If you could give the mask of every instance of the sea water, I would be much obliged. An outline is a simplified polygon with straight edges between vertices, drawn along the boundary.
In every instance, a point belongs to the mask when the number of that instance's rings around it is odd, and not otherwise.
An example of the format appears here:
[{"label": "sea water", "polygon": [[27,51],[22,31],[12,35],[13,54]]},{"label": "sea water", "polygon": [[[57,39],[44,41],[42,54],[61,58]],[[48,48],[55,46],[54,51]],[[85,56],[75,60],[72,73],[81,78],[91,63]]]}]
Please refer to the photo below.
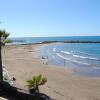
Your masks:
[{"label": "sea water", "polygon": [[100,76],[100,44],[98,43],[99,44],[91,43],[93,44],[89,43],[63,43],[59,44],[53,45],[43,47],[41,50],[42,57],[43,56],[48,58],[48,62],[52,64],[54,64],[60,67],[61,66],[67,67],[71,67],[75,68],[76,72],[78,72],[78,74],[92,76]]},{"label": "sea water", "polygon": [[15,38],[9,38],[14,41],[14,44],[27,44],[40,43],[46,41],[61,41],[74,40],[81,40],[85,41],[83,40],[90,41],[100,41],[100,36],[70,36],[66,37],[23,37],[17,38],[13,37]]}]

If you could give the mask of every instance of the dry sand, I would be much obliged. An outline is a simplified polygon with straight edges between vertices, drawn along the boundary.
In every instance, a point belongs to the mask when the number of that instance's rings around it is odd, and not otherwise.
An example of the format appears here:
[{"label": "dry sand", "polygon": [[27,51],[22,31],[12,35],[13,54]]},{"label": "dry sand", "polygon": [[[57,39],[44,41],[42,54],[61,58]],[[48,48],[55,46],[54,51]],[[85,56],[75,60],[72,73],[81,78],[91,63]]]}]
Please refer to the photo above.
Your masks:
[{"label": "dry sand", "polygon": [[28,89],[26,85],[26,80],[30,79],[35,75],[42,74],[42,75],[47,77],[48,80],[46,84],[45,85],[40,87],[40,90],[41,92],[46,94],[52,98],[53,98],[56,100],[100,100],[100,78],[87,77],[77,76],[75,75],[74,70],[75,69],[60,67],[56,67],[58,66],[48,64],[48,65],[42,63],[48,61],[46,59],[42,59],[38,54],[39,54],[39,47],[46,45],[48,44],[36,44],[34,45],[21,45],[7,46],[4,48],[3,49],[3,64],[9,72],[12,77],[13,75],[16,79],[15,83],[14,81],[14,86],[16,86],[25,90],[27,90]]}]

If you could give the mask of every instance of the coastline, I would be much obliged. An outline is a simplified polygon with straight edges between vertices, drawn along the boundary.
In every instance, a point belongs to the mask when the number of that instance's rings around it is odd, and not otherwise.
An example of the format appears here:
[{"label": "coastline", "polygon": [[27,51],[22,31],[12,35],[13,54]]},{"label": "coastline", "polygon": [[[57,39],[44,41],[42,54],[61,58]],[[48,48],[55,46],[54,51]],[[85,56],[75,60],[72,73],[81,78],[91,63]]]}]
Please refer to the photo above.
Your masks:
[{"label": "coastline", "polygon": [[62,67],[58,67],[55,65],[47,64],[43,64],[43,62],[46,62],[46,59],[42,59],[38,54],[40,53],[39,48],[45,45],[52,45],[52,43],[44,43],[44,44],[26,45],[19,45],[7,46],[4,48],[3,49],[3,63],[10,74],[16,78],[16,81],[14,82],[14,86],[16,86],[25,90],[27,90],[26,81],[26,80],[31,79],[33,75],[42,74],[42,75],[47,77],[48,80],[46,84],[45,85],[40,87],[40,91],[44,93],[57,100],[95,100],[100,99],[100,78],[95,77],[76,76],[74,73],[74,69],[67,67],[68,68]]}]

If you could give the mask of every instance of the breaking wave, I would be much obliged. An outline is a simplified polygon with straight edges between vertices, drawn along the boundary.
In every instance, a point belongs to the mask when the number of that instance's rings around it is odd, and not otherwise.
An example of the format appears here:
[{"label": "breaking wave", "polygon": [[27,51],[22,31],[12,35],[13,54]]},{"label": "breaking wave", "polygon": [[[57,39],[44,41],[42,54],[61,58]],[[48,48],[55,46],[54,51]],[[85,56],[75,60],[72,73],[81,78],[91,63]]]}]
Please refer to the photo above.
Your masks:
[{"label": "breaking wave", "polygon": [[77,55],[69,52],[63,51],[60,52],[63,53],[74,56],[75,57],[84,59],[97,60],[97,61],[100,60],[100,59],[99,59],[95,57],[89,57]]},{"label": "breaking wave", "polygon": [[90,64],[78,61],[66,58],[60,54],[58,53],[56,53],[56,55],[63,59],[68,60],[66,61],[70,61],[76,63],[87,65],[91,65]]}]

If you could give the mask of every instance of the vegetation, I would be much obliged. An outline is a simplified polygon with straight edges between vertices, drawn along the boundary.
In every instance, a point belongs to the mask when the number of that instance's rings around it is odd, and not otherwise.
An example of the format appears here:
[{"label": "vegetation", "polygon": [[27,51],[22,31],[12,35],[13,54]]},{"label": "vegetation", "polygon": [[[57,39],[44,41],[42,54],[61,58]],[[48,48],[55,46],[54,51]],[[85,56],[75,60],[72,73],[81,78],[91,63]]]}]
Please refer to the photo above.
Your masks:
[{"label": "vegetation", "polygon": [[2,57],[1,52],[2,46],[4,46],[6,42],[7,38],[9,35],[9,33],[4,30],[0,30],[0,82],[3,81],[3,76],[2,63]]},{"label": "vegetation", "polygon": [[33,76],[32,80],[28,80],[27,83],[31,94],[32,93],[39,93],[39,87],[40,85],[44,85],[47,81],[47,78],[46,77],[42,77],[42,75],[37,75],[39,76]]},{"label": "vegetation", "polygon": [[14,41],[10,40],[6,39],[8,40],[5,40],[5,43],[12,43]]}]

